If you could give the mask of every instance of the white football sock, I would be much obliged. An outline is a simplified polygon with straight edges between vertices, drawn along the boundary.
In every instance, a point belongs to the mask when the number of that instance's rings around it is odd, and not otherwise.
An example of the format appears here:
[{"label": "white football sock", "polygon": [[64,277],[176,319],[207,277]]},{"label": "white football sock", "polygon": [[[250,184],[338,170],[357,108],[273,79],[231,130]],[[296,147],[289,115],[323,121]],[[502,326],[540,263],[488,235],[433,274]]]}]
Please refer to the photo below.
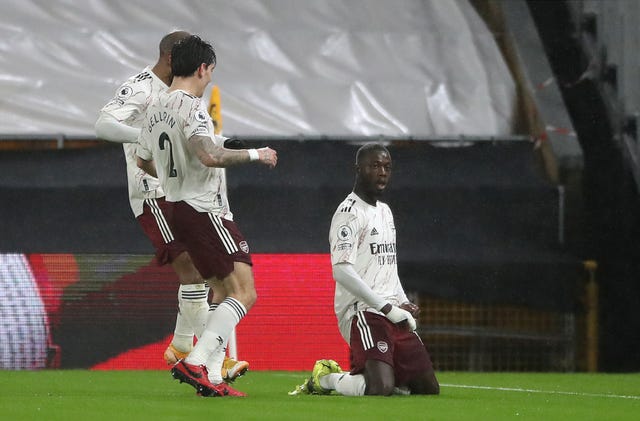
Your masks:
[{"label": "white football sock", "polygon": [[[206,364],[208,371],[208,377],[210,382],[214,384],[219,384],[223,382],[223,379],[221,374],[221,370],[225,355],[226,355],[226,350],[228,339],[227,340],[222,348],[218,348],[217,350],[213,352],[207,360]],[[215,311],[218,307],[220,303],[210,303],[209,308],[209,312]]]},{"label": "white football sock", "polygon": [[322,388],[329,390],[334,390],[338,393],[345,396],[364,396],[365,392],[366,384],[364,376],[363,374],[352,375],[349,373],[330,373],[330,374],[320,377],[319,381]]},{"label": "white football sock", "polygon": [[231,297],[227,297],[218,307],[215,311],[209,312],[205,329],[194,348],[185,361],[190,364],[201,365],[205,364],[212,353],[219,348],[224,348],[233,329],[246,314],[246,309],[242,303]]},{"label": "white football sock", "polygon": [[208,288],[205,284],[192,284],[190,285],[181,285],[178,292],[179,316],[185,318],[187,323],[191,325],[191,344],[193,341],[193,335],[200,337],[205,326],[208,315],[209,306],[207,302]]},{"label": "white football sock", "polygon": [[224,346],[217,349],[212,353],[207,360],[206,364],[208,372],[208,377],[210,382],[214,384],[219,384],[223,382],[222,374],[221,373],[222,367],[226,353],[226,347],[227,343],[225,342]]},{"label": "white football sock", "polygon": [[187,353],[190,352],[193,346],[193,341],[194,333],[191,324],[186,317],[181,314],[179,309],[176,319],[176,323],[173,337],[171,343],[178,351]]}]

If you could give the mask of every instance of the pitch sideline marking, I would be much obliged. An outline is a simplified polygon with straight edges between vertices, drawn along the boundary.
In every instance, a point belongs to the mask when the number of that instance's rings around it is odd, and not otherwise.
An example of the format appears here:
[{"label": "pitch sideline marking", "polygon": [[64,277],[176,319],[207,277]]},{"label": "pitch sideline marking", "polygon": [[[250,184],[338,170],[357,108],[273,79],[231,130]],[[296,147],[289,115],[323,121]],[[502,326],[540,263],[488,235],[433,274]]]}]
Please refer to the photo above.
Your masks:
[{"label": "pitch sideline marking", "polygon": [[589,397],[597,397],[614,398],[627,399],[640,400],[640,396],[628,395],[603,394],[595,393],[570,392],[560,391],[551,391],[532,389],[500,387],[483,386],[469,385],[449,384],[441,383],[440,386],[459,388],[491,390],[521,392],[535,393],[548,394],[569,395]]}]

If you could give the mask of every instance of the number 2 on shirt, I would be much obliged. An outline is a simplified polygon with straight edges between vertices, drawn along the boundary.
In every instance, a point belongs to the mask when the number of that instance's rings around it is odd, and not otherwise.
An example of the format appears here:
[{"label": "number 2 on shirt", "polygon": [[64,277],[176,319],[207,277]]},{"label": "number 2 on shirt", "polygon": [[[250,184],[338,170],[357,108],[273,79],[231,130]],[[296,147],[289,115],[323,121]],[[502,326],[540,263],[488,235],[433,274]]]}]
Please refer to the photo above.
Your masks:
[{"label": "number 2 on shirt", "polygon": [[177,177],[177,172],[175,168],[173,155],[172,150],[172,144],[170,138],[166,132],[162,132],[159,137],[159,146],[160,150],[165,150],[165,142],[168,142],[169,146],[170,164],[169,177]]}]

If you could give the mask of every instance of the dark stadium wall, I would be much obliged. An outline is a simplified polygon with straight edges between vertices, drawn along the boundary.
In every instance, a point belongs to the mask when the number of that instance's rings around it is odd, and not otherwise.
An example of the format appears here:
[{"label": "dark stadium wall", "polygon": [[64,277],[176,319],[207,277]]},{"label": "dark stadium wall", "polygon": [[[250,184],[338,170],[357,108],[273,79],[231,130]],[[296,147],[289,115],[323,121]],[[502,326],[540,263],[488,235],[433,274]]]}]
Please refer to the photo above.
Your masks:
[{"label": "dark stadium wall", "polygon": [[[549,184],[538,172],[531,142],[483,142],[460,148],[436,147],[423,141],[389,145],[394,161],[394,174],[385,199],[395,212],[401,275],[407,289],[445,298],[476,302],[499,302],[563,310],[575,308],[577,298],[571,298],[582,263],[559,243],[562,194],[557,187]],[[82,150],[6,153],[0,156],[0,162],[10,176],[0,176],[0,193],[5,198],[0,205],[0,218],[6,222],[0,240],[0,252],[93,254],[110,253],[151,254],[153,250],[134,219],[128,204],[122,150],[117,145]],[[253,253],[327,253],[330,220],[335,208],[352,189],[354,157],[358,146],[344,141],[270,141],[279,153],[279,166],[273,170],[257,166],[228,169],[230,200],[236,221],[247,238]]]},{"label": "dark stadium wall", "polygon": [[538,28],[570,114],[585,156],[584,190],[586,223],[584,228],[586,241],[581,254],[586,259],[593,259],[599,262],[598,280],[600,285],[600,332],[601,340],[600,367],[607,371],[640,371],[640,342],[637,335],[640,330],[640,315],[637,311],[637,299],[640,295],[640,214],[640,200],[630,167],[621,150],[614,140],[614,134],[602,93],[598,86],[599,81],[588,78],[573,84],[587,67],[587,60],[576,38],[566,2],[527,1]]}]

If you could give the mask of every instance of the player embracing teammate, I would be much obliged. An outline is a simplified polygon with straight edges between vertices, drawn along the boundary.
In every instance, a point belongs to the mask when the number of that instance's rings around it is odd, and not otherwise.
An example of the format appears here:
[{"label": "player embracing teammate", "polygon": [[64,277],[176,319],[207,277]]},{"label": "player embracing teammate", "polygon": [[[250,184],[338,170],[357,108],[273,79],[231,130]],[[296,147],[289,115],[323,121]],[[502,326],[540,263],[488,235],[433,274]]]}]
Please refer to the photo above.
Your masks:
[{"label": "player embracing teammate", "polygon": [[212,75],[216,62],[215,52],[211,45],[193,34],[174,45],[171,54],[172,83],[168,90],[159,94],[147,109],[137,149],[138,166],[147,173],[158,176],[171,208],[171,224],[179,240],[184,243],[197,270],[213,289],[219,303],[214,311],[210,311],[198,341],[187,357],[179,361],[171,370],[174,377],[193,386],[201,396],[245,396],[224,383],[221,378],[209,377],[220,372],[228,339],[234,328],[247,313],[257,299],[248,244],[233,220],[227,197],[225,167],[254,162],[273,168],[277,163],[277,153],[269,148],[232,150],[224,147],[224,138],[214,134],[213,125],[201,99]]},{"label": "player embracing teammate", "polygon": [[[159,43],[159,55],[155,65],[147,67],[137,74],[131,77],[119,87],[113,99],[102,108],[95,125],[97,137],[113,142],[122,144],[125,156],[130,206],[145,235],[149,238],[156,251],[156,259],[159,265],[170,264],[176,273],[181,284],[178,291],[178,311],[173,338],[164,355],[166,362],[172,365],[189,353],[193,347],[194,333],[197,337],[204,327],[210,306],[207,301],[208,289],[192,261],[184,243],[176,239],[168,220],[169,205],[158,179],[137,167],[136,147],[147,108],[158,94],[167,90],[173,79],[171,67],[171,51],[175,44],[191,35],[184,31],[174,31],[164,36]],[[225,358],[220,374],[224,381],[231,382],[248,370],[248,362]],[[218,373],[211,373],[211,377],[218,378]],[[139,288],[148,288],[142,284]],[[215,308],[215,301],[210,307]]]}]

